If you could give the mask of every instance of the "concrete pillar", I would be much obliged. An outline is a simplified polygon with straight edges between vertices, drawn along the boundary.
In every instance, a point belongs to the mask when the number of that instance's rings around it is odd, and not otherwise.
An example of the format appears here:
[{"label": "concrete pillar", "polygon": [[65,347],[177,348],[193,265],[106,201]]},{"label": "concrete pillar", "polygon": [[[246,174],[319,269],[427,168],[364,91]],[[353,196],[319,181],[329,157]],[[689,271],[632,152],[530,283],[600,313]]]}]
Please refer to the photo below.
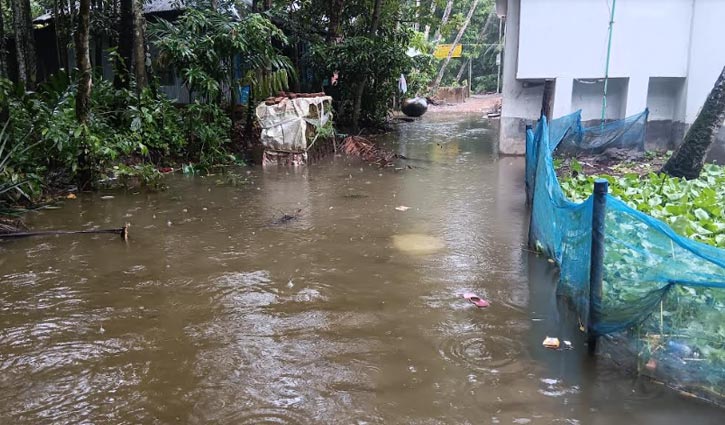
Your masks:
[{"label": "concrete pillar", "polygon": [[507,3],[503,61],[502,112],[500,122],[499,147],[498,152],[505,155],[521,155],[525,153],[525,130],[521,120],[522,114],[520,113],[524,100],[520,99],[521,95],[521,83],[516,78],[518,55],[519,33],[519,17],[520,5],[519,0],[508,0]]},{"label": "concrete pillar", "polygon": [[552,112],[553,118],[558,118],[572,113],[572,101],[573,79],[565,77],[560,77],[556,79],[554,100],[553,113]]},{"label": "concrete pillar", "polygon": [[626,107],[624,117],[637,114],[643,111],[647,107],[647,103],[649,80],[649,76],[630,76],[627,91]]}]

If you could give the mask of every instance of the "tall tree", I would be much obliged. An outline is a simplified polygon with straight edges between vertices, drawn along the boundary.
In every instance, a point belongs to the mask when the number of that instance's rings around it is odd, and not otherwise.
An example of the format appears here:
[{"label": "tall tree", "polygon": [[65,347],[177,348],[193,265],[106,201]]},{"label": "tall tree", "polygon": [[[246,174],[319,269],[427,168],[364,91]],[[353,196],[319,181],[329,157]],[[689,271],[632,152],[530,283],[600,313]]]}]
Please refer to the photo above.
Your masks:
[{"label": "tall tree", "polygon": [[[435,13],[437,4],[436,0],[431,0],[431,4],[429,14],[431,18]],[[430,30],[431,27],[429,23],[425,25],[424,34],[424,38],[427,42],[429,36]]]},{"label": "tall tree", "polygon": [[66,14],[66,8],[65,3],[61,0],[53,0],[53,15],[55,18],[53,21],[53,25],[55,34],[57,57],[59,67],[68,70],[70,67],[68,61],[68,40],[67,35],[68,33],[65,29],[67,19]]},{"label": "tall tree", "polygon": [[31,17],[30,0],[12,0],[13,17],[16,48],[16,55],[18,66],[18,77],[20,82],[26,89],[31,90],[35,88],[37,72],[34,34],[32,27]]},{"label": "tall tree", "polygon": [[[486,52],[481,48],[477,46],[474,50],[474,54],[465,61],[462,62],[456,77],[455,82],[459,83],[468,64],[475,58],[480,56],[481,52]],[[490,13],[487,18],[481,30],[478,34],[475,41],[477,44],[482,42],[493,21],[493,18],[497,16],[495,13]]]},{"label": "tall tree", "polygon": [[0,0],[0,77],[6,78],[8,77],[7,58],[5,32],[4,11],[3,0]]},{"label": "tall tree", "polygon": [[90,0],[79,0],[79,5],[77,21],[77,26],[75,34],[75,44],[76,66],[79,72],[75,107],[77,119],[79,123],[83,124],[87,122],[89,113],[89,104],[92,85],[92,77],[89,48],[90,8]]},{"label": "tall tree", "polygon": [[[90,29],[90,0],[79,0],[78,6],[77,27],[75,33],[75,44],[76,66],[78,70],[78,79],[75,103],[76,117],[79,125],[85,125],[88,121],[90,106],[90,98],[92,87],[92,73],[90,57],[89,35]],[[90,161],[91,155],[86,132],[82,131],[77,156],[78,172],[77,177],[80,188],[84,189],[92,184],[93,169]]]},{"label": "tall tree", "polygon": [[439,87],[447,66],[451,59],[454,51],[454,48],[460,41],[467,28],[479,2],[479,0],[474,0],[464,21],[452,45],[453,47],[450,49],[446,58],[441,66],[441,68],[434,82],[432,87],[434,91]]},{"label": "tall tree", "polygon": [[116,66],[116,73],[114,79],[114,85],[118,88],[124,87],[128,88],[130,82],[130,78],[134,43],[134,8],[135,0],[119,0],[119,5],[120,17],[119,21],[118,54],[120,59]]},{"label": "tall tree", "polygon": [[699,177],[708,154],[717,135],[725,120],[725,66],[715,83],[696,119],[686,134],[683,142],[674,153],[663,167],[661,171],[671,176],[692,179]]},{"label": "tall tree", "polygon": [[145,25],[146,21],[143,15],[143,0],[134,1],[133,37],[133,58],[134,74],[136,82],[136,86],[138,91],[142,90],[147,84],[146,62]]},{"label": "tall tree", "polygon": [[326,40],[328,43],[336,41],[339,35],[340,29],[340,20],[342,13],[344,4],[344,0],[329,0],[330,7],[329,10],[329,23]]},{"label": "tall tree", "polygon": [[[352,120],[355,131],[358,130],[359,126],[362,99],[367,83],[367,76],[364,76],[358,84],[355,94],[354,100]],[[373,38],[376,36],[380,20],[382,9],[382,4],[383,0],[375,0],[371,23],[368,32],[368,37]]]},{"label": "tall tree", "polygon": [[441,22],[437,29],[434,37],[433,44],[436,45],[441,41],[442,35],[442,29],[447,23],[451,14],[453,6],[453,0],[448,0],[447,4],[442,17]]}]

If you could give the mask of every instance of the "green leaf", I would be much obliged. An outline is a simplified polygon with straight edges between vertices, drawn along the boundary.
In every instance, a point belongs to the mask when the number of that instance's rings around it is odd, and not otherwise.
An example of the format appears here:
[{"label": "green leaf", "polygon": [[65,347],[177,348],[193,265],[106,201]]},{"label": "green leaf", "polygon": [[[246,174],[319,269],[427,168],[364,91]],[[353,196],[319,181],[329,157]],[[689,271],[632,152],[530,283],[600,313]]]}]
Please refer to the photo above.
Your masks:
[{"label": "green leaf", "polygon": [[702,221],[710,219],[709,218],[709,214],[704,210],[700,208],[697,209],[693,211],[694,214],[698,219]]}]

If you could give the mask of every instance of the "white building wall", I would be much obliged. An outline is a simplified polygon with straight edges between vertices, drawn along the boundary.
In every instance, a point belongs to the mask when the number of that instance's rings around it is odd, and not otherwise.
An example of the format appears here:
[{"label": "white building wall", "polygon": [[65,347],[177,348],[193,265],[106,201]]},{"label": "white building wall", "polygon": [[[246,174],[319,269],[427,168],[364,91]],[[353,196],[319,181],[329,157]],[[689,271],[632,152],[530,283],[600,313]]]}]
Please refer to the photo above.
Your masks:
[{"label": "white building wall", "polygon": [[[601,119],[602,103],[602,96],[604,83],[600,80],[593,82],[584,82],[580,80],[574,82],[572,94],[572,98],[570,110],[560,115],[564,115],[580,109],[582,110],[582,120],[585,121]],[[607,106],[605,114],[605,119],[610,120],[623,118],[625,114],[628,89],[628,79],[624,78],[611,78],[608,82],[608,87]]]},{"label": "white building wall", "polygon": [[696,0],[694,4],[694,13],[692,21],[692,36],[690,48],[686,101],[686,114],[685,118],[687,123],[692,123],[696,117],[706,98],[713,87],[716,80],[725,65],[725,0]]},{"label": "white building wall", "polygon": [[682,108],[677,105],[682,103],[683,99],[681,95],[684,87],[685,78],[652,77],[649,81],[647,88],[647,105],[649,109],[649,121],[670,120],[680,120],[684,119],[684,115],[677,115]]},{"label": "white building wall", "polygon": [[[519,79],[568,77],[577,78],[600,78],[604,76],[609,22],[611,0],[520,0],[521,9],[517,75]],[[685,76],[687,72],[687,56],[693,0],[619,0],[616,4],[609,73],[610,77],[655,76]]]},{"label": "white building wall", "polygon": [[[610,80],[606,118],[614,119],[638,113],[649,106],[651,123],[670,121],[672,125],[653,128],[654,138],[678,143],[685,129],[696,117],[725,62],[725,0],[617,0],[614,21],[609,72]],[[499,10],[506,14],[507,25],[504,68],[504,93],[500,147],[502,153],[519,153],[524,143],[523,122],[537,119],[542,95],[534,91],[522,92],[527,82],[556,79],[553,113],[555,118],[583,108],[583,120],[598,119],[601,115],[601,84],[594,84],[595,88],[581,86],[580,81],[593,82],[603,79],[606,59],[610,0],[498,0]]]}]

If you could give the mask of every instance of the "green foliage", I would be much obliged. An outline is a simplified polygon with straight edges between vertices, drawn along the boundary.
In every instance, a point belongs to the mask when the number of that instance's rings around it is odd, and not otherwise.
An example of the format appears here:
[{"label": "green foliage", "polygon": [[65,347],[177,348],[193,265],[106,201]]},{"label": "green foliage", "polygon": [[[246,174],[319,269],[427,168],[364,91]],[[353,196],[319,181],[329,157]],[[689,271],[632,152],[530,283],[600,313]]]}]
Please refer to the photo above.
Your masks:
[{"label": "green foliage", "polygon": [[323,75],[331,75],[338,72],[337,95],[337,115],[345,124],[354,124],[349,121],[354,99],[355,90],[363,80],[367,80],[361,113],[361,122],[367,125],[376,126],[383,122],[387,116],[389,100],[396,94],[398,77],[410,68],[411,60],[405,53],[409,33],[392,31],[380,37],[369,37],[365,35],[349,37],[337,44],[319,44],[312,47],[310,55],[319,73]]},{"label": "green foliage", "polygon": [[419,95],[429,95],[429,85],[435,76],[436,74],[438,62],[431,54],[422,54],[411,59],[412,65],[406,77],[408,88],[407,96],[412,97]]},{"label": "green foliage", "polygon": [[[641,358],[646,362],[650,359],[656,359],[654,365],[671,362],[673,346],[681,353],[674,357],[682,357],[681,352],[687,352],[687,357],[695,357],[694,361],[677,360],[681,375],[690,380],[701,379],[696,385],[721,385],[724,378],[722,373],[702,373],[706,371],[724,370],[725,362],[725,290],[715,288],[675,285],[662,297],[660,314],[655,313],[636,328],[636,333],[648,335],[642,339]],[[619,177],[601,176],[609,181],[611,194],[634,208],[669,224],[674,231],[689,238],[725,249],[725,167],[711,164],[705,166],[698,179],[688,180],[652,173],[643,177],[629,172]],[[639,247],[618,246],[606,251],[605,263],[607,267],[604,285],[604,305],[615,306],[641,300],[654,290],[647,282],[647,273],[642,270],[644,255]],[[561,181],[561,187],[568,198],[576,202],[584,201],[591,193],[596,176],[585,176],[581,171],[581,164],[577,164],[577,172]],[[679,259],[674,246],[657,247],[641,236],[641,247],[649,255],[671,258],[672,267],[689,267],[685,259]],[[626,223],[607,230],[613,240],[632,240],[633,235],[646,235],[649,230],[647,223]],[[704,266],[697,272],[718,277],[722,270],[714,266],[712,271]],[[620,281],[641,283],[641,285],[622,285]],[[576,164],[571,164],[572,172]],[[628,169],[626,165],[618,168]]]},{"label": "green foliage", "polygon": [[161,181],[162,174],[153,164],[147,163],[142,163],[134,165],[127,165],[122,163],[112,167],[113,178],[117,179],[117,183],[126,188],[133,188],[141,185],[156,190],[163,188],[163,184]]},{"label": "green foliage", "polygon": [[160,95],[147,88],[142,91],[139,96],[127,96],[130,101],[122,116],[122,121],[127,127],[128,132],[123,132],[123,139],[117,141],[117,145],[126,156],[136,153],[146,157],[154,153],[154,158],[161,157],[180,152],[186,143],[182,128],[182,117],[179,111],[164,95]]},{"label": "green foliage", "polygon": [[[698,179],[690,180],[669,177],[663,174],[651,174],[642,178],[633,173],[626,174],[620,177],[604,176],[610,183],[610,194],[621,199],[632,207],[649,215],[664,221],[678,233],[693,239],[718,247],[725,248],[725,167],[708,163]],[[581,167],[579,164],[577,176],[565,179],[560,184],[568,198],[578,202],[588,197],[592,193],[593,183],[597,176],[586,176],[581,173]]]},{"label": "green foliage", "polygon": [[334,125],[332,120],[328,120],[324,125],[316,129],[316,138],[326,139],[330,139],[335,137],[335,130]]},{"label": "green foliage", "polygon": [[185,120],[189,137],[185,156],[187,160],[199,163],[199,168],[207,169],[218,163],[233,161],[235,158],[227,152],[226,147],[230,141],[229,136],[229,130],[231,126],[231,120],[221,107],[212,103],[208,104],[196,102],[187,106]]},{"label": "green foliage", "polygon": [[[286,36],[264,14],[250,13],[237,20],[229,14],[210,9],[188,9],[174,23],[161,19],[150,26],[151,37],[159,52],[157,67],[170,67],[177,70],[183,78],[186,86],[204,102],[221,101],[224,93],[232,95],[240,83],[254,85],[256,96],[265,97],[277,90],[286,89],[289,75],[295,77],[295,70],[288,58],[282,55],[276,46],[287,44]],[[239,68],[245,71],[241,74],[237,73]]]},{"label": "green foliage", "polygon": [[39,190],[38,184],[39,180],[33,173],[25,173],[18,169],[17,166],[24,154],[34,146],[23,147],[22,143],[13,144],[8,131],[9,121],[6,121],[0,131],[0,213],[7,214],[13,210],[12,206],[17,203],[20,198],[30,200]]},{"label": "green foliage", "polygon": [[6,80],[0,80],[0,108],[9,116],[0,143],[0,202],[9,205],[21,202],[31,203],[38,200],[45,190],[59,189],[72,183],[80,169],[79,155],[83,151],[92,163],[86,165],[104,182],[116,182],[124,186],[143,185],[154,188],[160,187],[157,166],[177,161],[197,162],[203,170],[217,163],[229,161],[228,145],[231,120],[219,104],[196,102],[185,107],[178,107],[152,87],[143,89],[139,94],[127,89],[115,89],[110,82],[103,80],[96,81],[92,92],[90,117],[86,124],[79,125],[74,114],[75,87],[70,76],[60,73],[38,88],[38,92],[25,92]]},{"label": "green foliage", "polygon": [[474,77],[473,82],[473,91],[476,93],[484,93],[495,92],[497,88],[497,75],[492,75],[490,74],[477,77]]}]

